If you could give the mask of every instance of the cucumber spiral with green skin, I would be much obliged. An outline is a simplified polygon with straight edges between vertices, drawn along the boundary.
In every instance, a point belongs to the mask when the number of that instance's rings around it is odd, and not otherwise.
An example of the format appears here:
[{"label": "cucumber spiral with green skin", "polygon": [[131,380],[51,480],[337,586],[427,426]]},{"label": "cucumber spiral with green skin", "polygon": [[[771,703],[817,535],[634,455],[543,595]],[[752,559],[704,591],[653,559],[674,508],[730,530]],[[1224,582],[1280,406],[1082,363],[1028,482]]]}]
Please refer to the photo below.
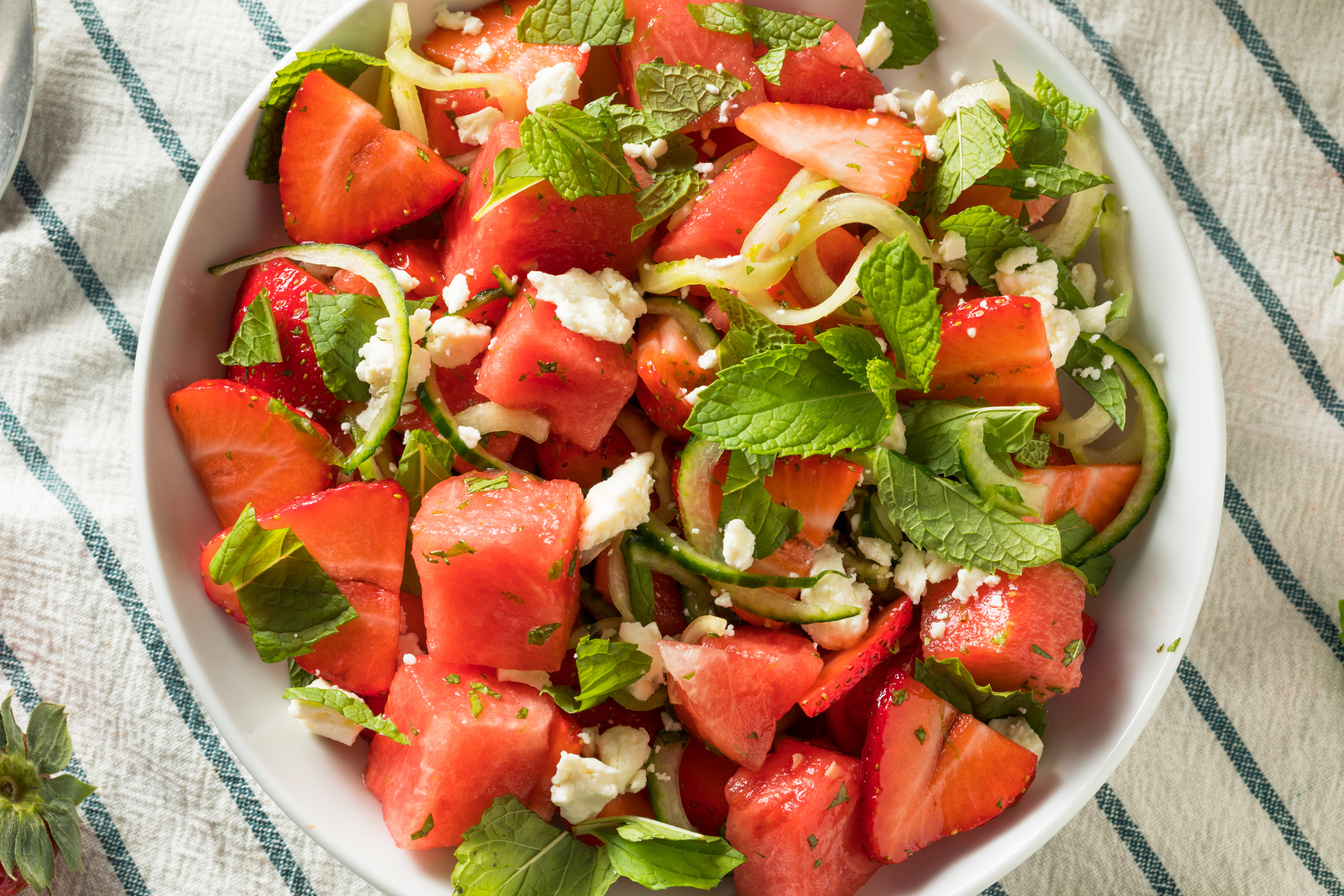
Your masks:
[{"label": "cucumber spiral with green skin", "polygon": [[284,258],[292,261],[345,269],[365,279],[375,287],[392,325],[389,340],[393,349],[393,370],[387,388],[389,399],[376,416],[371,427],[361,435],[351,454],[341,462],[341,469],[348,473],[354,471],[374,454],[400,418],[401,400],[406,388],[412,347],[404,293],[391,270],[373,252],[347,245],[315,243],[273,248],[209,268],[211,275],[219,276],[279,258]]}]

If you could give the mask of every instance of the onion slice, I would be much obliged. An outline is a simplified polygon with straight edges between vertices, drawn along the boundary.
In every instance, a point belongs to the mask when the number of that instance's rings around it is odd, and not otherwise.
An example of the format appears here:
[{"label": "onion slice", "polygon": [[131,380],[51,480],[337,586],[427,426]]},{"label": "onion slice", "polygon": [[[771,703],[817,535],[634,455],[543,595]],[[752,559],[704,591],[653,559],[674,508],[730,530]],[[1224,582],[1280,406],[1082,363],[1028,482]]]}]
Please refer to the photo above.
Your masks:
[{"label": "onion slice", "polygon": [[493,402],[483,402],[466,408],[455,415],[458,427],[467,426],[473,428],[481,433],[510,432],[520,434],[537,443],[545,442],[549,435],[549,420],[536,412],[508,408]]},{"label": "onion slice", "polygon": [[432,91],[446,91],[470,89],[484,89],[499,101],[506,117],[517,122],[527,115],[525,91],[515,78],[507,74],[465,72],[459,73],[426,59],[412,51],[405,40],[396,40],[387,48],[385,58],[392,72],[403,77],[416,86]]}]

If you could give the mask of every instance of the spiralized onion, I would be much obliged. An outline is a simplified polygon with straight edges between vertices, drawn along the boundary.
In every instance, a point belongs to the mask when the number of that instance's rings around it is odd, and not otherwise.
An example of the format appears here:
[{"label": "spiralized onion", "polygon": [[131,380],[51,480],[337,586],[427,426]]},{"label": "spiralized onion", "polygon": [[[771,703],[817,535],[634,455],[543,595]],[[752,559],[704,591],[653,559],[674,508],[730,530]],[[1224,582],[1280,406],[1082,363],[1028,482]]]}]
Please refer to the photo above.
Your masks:
[{"label": "spiralized onion", "polygon": [[454,415],[458,425],[474,428],[482,433],[509,432],[520,434],[537,443],[545,442],[549,435],[549,420],[536,412],[508,408],[493,402],[483,402],[469,407]]},{"label": "spiralized onion", "polygon": [[445,91],[469,89],[485,89],[498,100],[506,117],[519,122],[527,115],[526,94],[519,82],[508,74],[455,72],[420,56],[410,49],[406,41],[396,40],[387,48],[385,58],[392,72],[405,78],[415,86],[434,91]]},{"label": "spiralized onion", "polygon": [[[406,76],[392,69],[389,75],[388,86],[392,102],[397,116],[399,128],[424,143],[428,143],[428,131],[416,87]],[[412,37],[412,32],[407,4],[400,2],[393,5],[389,29],[388,46],[389,51],[397,44],[408,45]]]},{"label": "spiralized onion", "polygon": [[654,490],[659,502],[658,508],[650,512],[665,523],[670,523],[675,513],[675,505],[670,468],[663,451],[663,446],[668,434],[659,430],[648,447],[654,457],[652,472],[654,483]]},{"label": "spiralized onion", "polygon": [[1074,418],[1067,410],[1062,412],[1057,419],[1046,421],[1041,421],[1039,425],[1041,430],[1051,436],[1052,442],[1068,450],[1074,450],[1092,443],[1110,431],[1114,425],[1114,421],[1100,404],[1095,403],[1080,417]]},{"label": "spiralized onion", "polygon": [[615,422],[616,427],[628,438],[637,452],[649,451],[653,437],[652,427],[638,414],[625,407],[619,414]]},{"label": "spiralized onion", "polygon": [[725,618],[709,615],[698,617],[690,622],[680,636],[681,641],[690,644],[697,644],[702,637],[709,636],[721,637],[725,635],[728,623]]},{"label": "spiralized onion", "polygon": [[610,546],[611,553],[608,564],[608,574],[609,598],[625,622],[637,622],[633,611],[628,578],[624,558],[620,549],[620,538]]}]

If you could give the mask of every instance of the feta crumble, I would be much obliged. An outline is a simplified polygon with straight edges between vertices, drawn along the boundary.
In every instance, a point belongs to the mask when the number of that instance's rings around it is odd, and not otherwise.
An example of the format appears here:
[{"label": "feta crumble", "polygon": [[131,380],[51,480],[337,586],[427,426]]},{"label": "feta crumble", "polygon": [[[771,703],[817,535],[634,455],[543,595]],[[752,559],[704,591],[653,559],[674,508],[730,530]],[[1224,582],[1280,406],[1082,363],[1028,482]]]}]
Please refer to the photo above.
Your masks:
[{"label": "feta crumble", "polygon": [[804,604],[823,609],[830,609],[846,606],[858,607],[861,611],[857,615],[831,622],[813,623],[802,626],[805,632],[823,648],[834,650],[852,647],[861,640],[868,627],[868,617],[873,595],[869,587],[846,573],[843,564],[843,555],[835,548],[828,544],[822,546],[815,556],[810,572],[814,576],[830,570],[841,574],[825,575],[813,587],[802,589],[799,600]]},{"label": "feta crumble", "polygon": [[534,271],[528,274],[528,281],[535,287],[537,299],[555,305],[560,323],[573,332],[603,341],[623,344],[632,338],[636,319],[645,312],[647,307],[640,292],[627,278],[610,268],[591,274],[577,267],[560,276]]},{"label": "feta crumble", "polygon": [[647,783],[646,768],[651,752],[649,733],[641,728],[625,726],[613,726],[598,734],[596,740],[598,758],[616,772],[616,782],[621,793],[630,793],[642,791]]},{"label": "feta crumble", "polygon": [[913,112],[916,126],[924,133],[936,133],[947,118],[940,109],[937,94],[932,90],[926,90],[918,97],[913,106]]},{"label": "feta crumble", "polygon": [[697,365],[703,370],[712,370],[717,369],[719,362],[718,353],[717,349],[710,349],[700,356],[697,360]]},{"label": "feta crumble", "polygon": [[464,274],[458,273],[451,280],[441,293],[448,314],[454,314],[462,309],[471,299],[470,287]]},{"label": "feta crumble", "polygon": [[466,35],[474,35],[479,34],[483,27],[483,21],[469,12],[458,12],[441,9],[435,14],[435,24],[448,30],[462,31]]},{"label": "feta crumble", "polygon": [[[291,699],[288,709],[289,715],[301,722],[310,732],[351,746],[359,736],[362,726],[348,719],[338,711],[321,704],[299,699]],[[354,693],[339,688],[318,677],[306,686],[311,688],[340,690],[352,698],[359,699]]]},{"label": "feta crumble", "polygon": [[669,147],[666,139],[658,138],[646,144],[640,143],[631,143],[623,144],[623,151],[626,156],[643,161],[649,169],[657,169],[658,159],[665,155]]},{"label": "feta crumble", "polygon": [[499,669],[496,676],[500,682],[511,682],[525,684],[539,691],[552,685],[548,672],[536,670],[519,670]]},{"label": "feta crumble", "polygon": [[942,240],[936,242],[933,246],[933,260],[938,264],[943,265],[966,258],[967,246],[964,236],[954,231],[948,231]]},{"label": "feta crumble", "polygon": [[877,68],[889,58],[894,49],[893,33],[885,22],[880,21],[856,48],[866,68],[871,70]]},{"label": "feta crumble", "polygon": [[1001,579],[997,574],[974,569],[963,568],[957,571],[957,584],[951,596],[964,605],[978,590],[983,585],[993,586],[1000,583]]},{"label": "feta crumble", "polygon": [[475,449],[480,443],[482,436],[481,432],[474,427],[468,426],[458,426],[458,433],[459,436],[468,449]]},{"label": "feta crumble", "polygon": [[458,116],[455,122],[458,130],[459,138],[464,144],[478,146],[484,144],[497,124],[505,117],[500,110],[492,106],[488,106],[475,113]]},{"label": "feta crumble", "polygon": [[1026,721],[1019,717],[1017,718],[1002,718],[990,720],[987,724],[992,729],[1022,747],[1030,751],[1039,758],[1043,752],[1043,742]]},{"label": "feta crumble", "polygon": [[619,772],[599,759],[566,752],[561,755],[556,771],[551,780],[551,799],[564,819],[573,825],[595,816],[606,804],[619,795]]},{"label": "feta crumble", "polygon": [[496,53],[494,49],[491,45],[488,40],[483,40],[480,45],[475,51],[474,55],[483,63],[488,62],[495,58]]},{"label": "feta crumble", "polygon": [[529,112],[534,112],[545,106],[561,103],[569,103],[578,98],[580,91],[580,79],[573,64],[569,62],[561,62],[538,71],[527,91],[527,108]]},{"label": "feta crumble", "polygon": [[[392,321],[390,317],[380,319],[376,325],[376,332],[359,350],[360,361],[356,368],[356,377],[370,387],[371,399],[354,422],[365,431],[371,429],[380,412],[394,397],[388,394],[392,377],[396,367],[392,342]],[[411,348],[406,385],[403,395],[399,397],[401,415],[414,408],[415,389],[428,377],[431,365],[429,353],[417,343],[423,339],[430,325],[429,309],[419,309],[409,317]]]},{"label": "feta crumble", "polygon": [[1081,331],[1091,333],[1103,332],[1107,323],[1107,316],[1112,306],[1112,302],[1108,301],[1096,306],[1075,310],[1074,313],[1078,320]]},{"label": "feta crumble", "polygon": [[650,495],[654,487],[654,480],[651,474],[654,456],[650,451],[636,455],[623,463],[607,478],[593,486],[584,500],[579,545],[580,551],[587,551],[648,520],[651,507]]},{"label": "feta crumble", "polygon": [[939,139],[936,134],[930,134],[923,137],[925,155],[930,161],[939,162],[944,158],[944,153],[941,147]]},{"label": "feta crumble", "polygon": [[637,700],[644,701],[649,699],[664,682],[664,668],[661,653],[657,645],[662,636],[657,624],[640,625],[636,622],[624,622],[619,626],[618,635],[620,640],[634,645],[651,658],[650,669],[642,678],[628,686],[627,690]]},{"label": "feta crumble", "polygon": [[907,443],[904,420],[899,413],[894,415],[887,436],[881,441],[880,445],[899,454],[904,454],[907,448]]},{"label": "feta crumble", "polygon": [[467,364],[484,351],[492,337],[491,329],[487,325],[475,323],[463,317],[444,315],[434,322],[428,331],[425,346],[433,365],[445,368],[454,368]]},{"label": "feta crumble", "polygon": [[908,540],[901,544],[900,558],[893,570],[893,583],[917,605],[925,593],[929,584],[936,584],[950,578],[957,570],[956,566],[945,561],[932,551],[924,552]]},{"label": "feta crumble", "polygon": [[732,519],[725,527],[723,535],[723,550],[725,561],[729,566],[740,571],[748,569],[754,561],[755,535],[741,519]]},{"label": "feta crumble", "polygon": [[893,566],[895,558],[894,548],[890,543],[880,538],[860,536],[856,540],[856,545],[860,553],[866,558],[879,566],[888,569]]}]

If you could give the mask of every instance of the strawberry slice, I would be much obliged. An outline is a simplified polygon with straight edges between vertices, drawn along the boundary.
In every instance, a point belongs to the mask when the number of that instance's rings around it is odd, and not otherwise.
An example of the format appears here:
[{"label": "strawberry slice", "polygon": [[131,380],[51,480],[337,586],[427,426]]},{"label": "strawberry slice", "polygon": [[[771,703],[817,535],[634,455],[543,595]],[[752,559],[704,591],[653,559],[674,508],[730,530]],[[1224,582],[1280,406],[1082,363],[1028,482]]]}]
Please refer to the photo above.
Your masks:
[{"label": "strawberry slice", "polygon": [[[406,291],[406,299],[422,299],[441,294],[445,285],[439,264],[439,253],[434,240],[421,238],[394,242],[387,239],[376,240],[367,244],[363,248],[374,253],[389,267],[404,272],[418,282],[414,288]],[[331,279],[331,291],[377,296],[376,288],[364,278],[345,270],[340,270]]]},{"label": "strawberry slice", "polygon": [[690,392],[713,381],[716,373],[699,365],[701,353],[673,317],[648,314],[640,321],[635,339],[634,356],[638,374],[635,393],[640,405],[653,423],[673,438],[684,442],[691,437],[684,425],[691,412],[691,406],[684,397]]},{"label": "strawberry slice", "polygon": [[901,636],[909,625],[914,608],[908,597],[904,597],[888,606],[871,621],[863,639],[856,646],[824,656],[825,664],[810,690],[798,702],[806,716],[814,717],[828,708],[858,684],[865,676],[894,652]]},{"label": "strawberry slice", "polygon": [[979,826],[1016,803],[1034,778],[1038,758],[1032,752],[996,732],[972,716],[962,714],[900,668],[891,672],[878,696],[863,755],[864,793],[860,808],[865,830],[865,850],[872,861],[897,864],[936,839]]},{"label": "strawberry slice", "polygon": [[1046,496],[1043,521],[1051,524],[1072,509],[1098,532],[1104,529],[1118,514],[1124,505],[1140,473],[1140,466],[1136,464],[1103,464],[1085,465],[1070,464],[1057,466],[1048,465],[1039,469],[1024,469],[1020,471],[1024,481],[1046,485],[1049,490]]},{"label": "strawberry slice", "polygon": [[464,180],[463,175],[408,133],[384,127],[377,109],[318,69],[307,74],[286,116],[279,167],[281,204],[286,230],[296,242],[308,241],[359,244],[426,215],[443,204]]},{"label": "strawberry slice", "polygon": [[168,407],[181,437],[188,457],[222,526],[232,525],[247,504],[252,503],[259,516],[299,497],[322,491],[330,485],[335,471],[332,461],[336,454],[326,431],[269,393],[227,380],[202,380],[170,395]]},{"label": "strawberry slice", "polygon": [[817,105],[782,103],[762,103],[745,110],[737,120],[737,128],[773,151],[829,178],[852,190],[877,196],[895,204],[904,199],[923,156],[923,133],[915,126],[893,115],[865,110],[846,110]]},{"label": "strawberry slice", "polygon": [[234,310],[232,332],[236,333],[250,304],[264,291],[275,321],[282,358],[280,362],[265,362],[249,366],[229,366],[228,378],[252,388],[261,389],[297,407],[304,407],[325,425],[334,422],[345,405],[326,388],[306,326],[308,293],[329,294],[334,291],[287,259],[279,258],[249,268],[240,288]]}]

